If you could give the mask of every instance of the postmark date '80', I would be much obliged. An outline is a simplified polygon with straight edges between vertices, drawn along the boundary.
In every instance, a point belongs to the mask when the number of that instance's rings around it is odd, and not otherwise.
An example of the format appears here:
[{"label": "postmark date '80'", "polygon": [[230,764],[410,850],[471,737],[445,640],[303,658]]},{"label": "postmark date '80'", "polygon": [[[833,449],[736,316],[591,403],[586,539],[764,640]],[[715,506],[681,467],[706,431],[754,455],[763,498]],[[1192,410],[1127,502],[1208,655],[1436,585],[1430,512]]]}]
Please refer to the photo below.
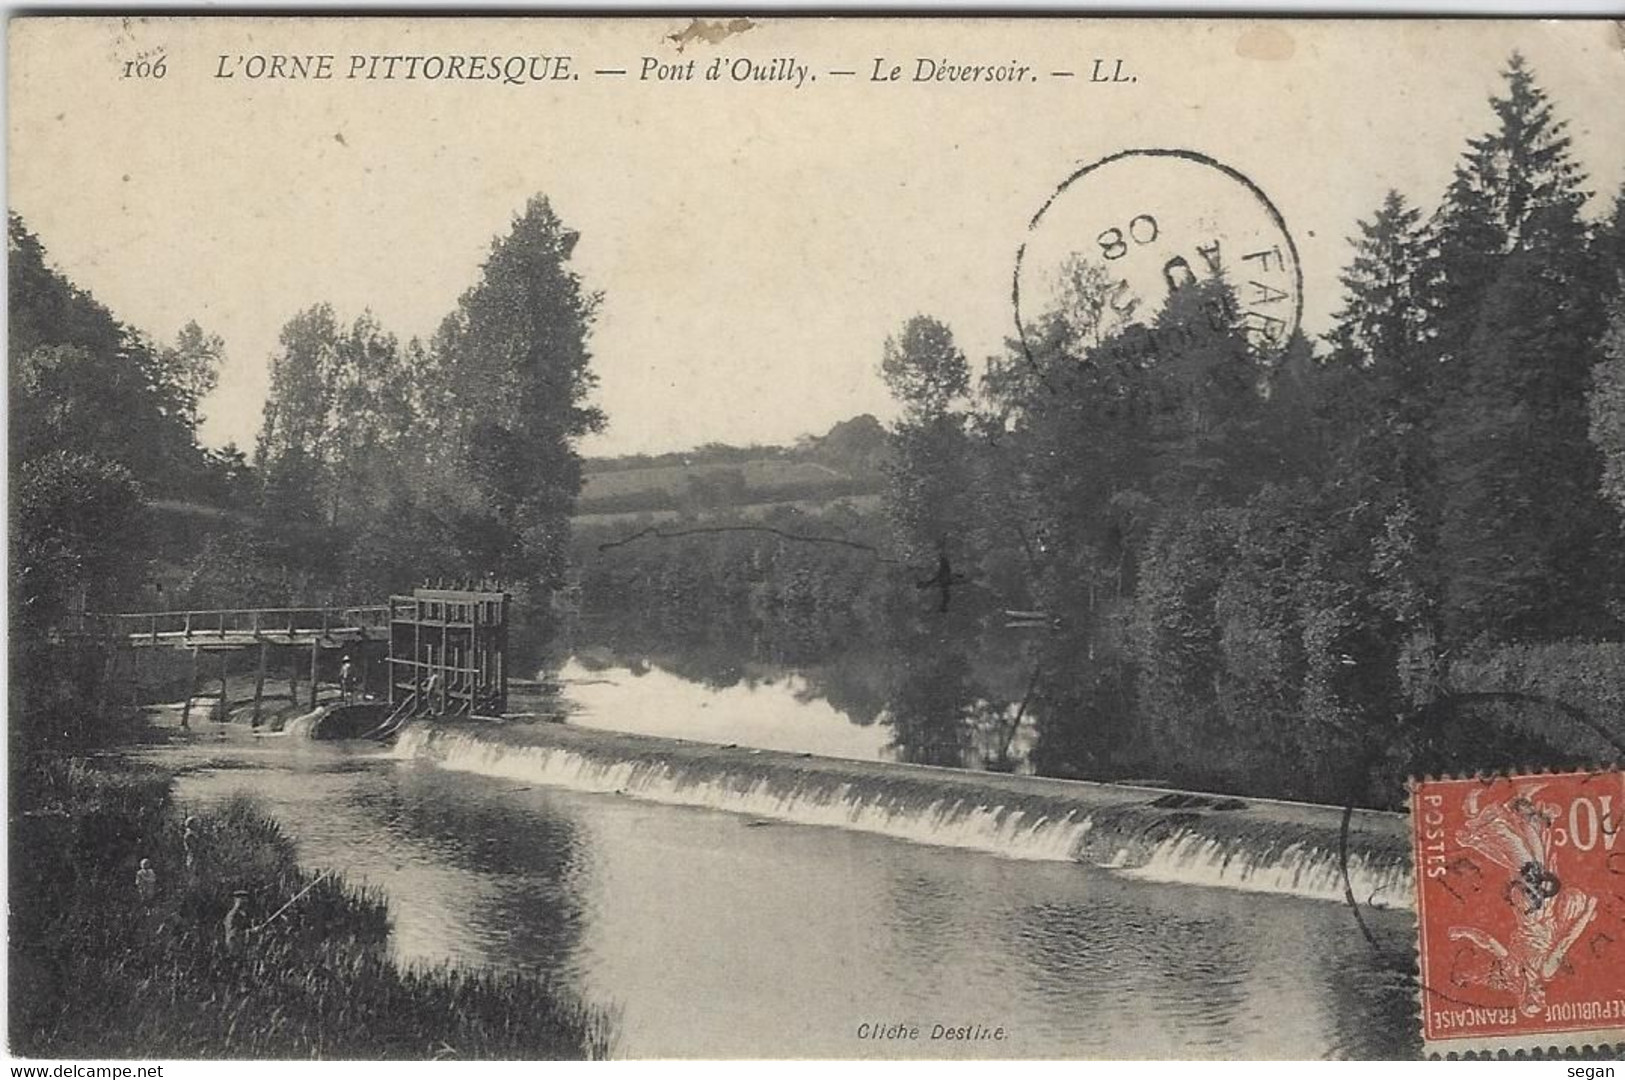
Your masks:
[{"label": "postmark date '80'", "polygon": [[[1035,214],[1017,256],[1014,286],[1016,324],[1025,344],[1053,311],[1084,310],[1088,317],[1072,320],[1109,353],[1126,347],[1158,349],[1157,315],[1177,290],[1198,281],[1223,281],[1230,289],[1222,308],[1206,310],[1213,329],[1234,328],[1261,352],[1275,353],[1285,348],[1300,325],[1303,294],[1296,247],[1277,208],[1254,182],[1234,168],[1193,150],[1128,149],[1082,167],[1066,179]],[[1144,340],[1135,346],[1126,331],[1137,325]],[[1087,298],[1094,290],[1100,293],[1098,303]]]}]

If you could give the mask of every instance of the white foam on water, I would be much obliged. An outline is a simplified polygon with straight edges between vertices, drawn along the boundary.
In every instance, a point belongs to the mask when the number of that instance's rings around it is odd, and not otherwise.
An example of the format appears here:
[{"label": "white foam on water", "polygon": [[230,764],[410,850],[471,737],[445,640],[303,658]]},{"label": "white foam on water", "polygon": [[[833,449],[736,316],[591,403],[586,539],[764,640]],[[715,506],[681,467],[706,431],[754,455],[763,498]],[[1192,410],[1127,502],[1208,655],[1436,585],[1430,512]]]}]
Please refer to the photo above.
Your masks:
[{"label": "white foam on water", "polygon": [[1145,881],[1228,887],[1254,892],[1282,894],[1344,903],[1351,892],[1357,904],[1406,909],[1413,907],[1411,874],[1405,866],[1382,866],[1358,851],[1348,853],[1346,884],[1340,851],[1296,842],[1278,851],[1253,852],[1238,844],[1187,829],[1157,844],[1144,864],[1120,871],[1126,876]]},{"label": "white foam on water", "polygon": [[[427,758],[445,769],[584,792],[621,795],[672,805],[712,809],[783,822],[850,829],[923,844],[959,848],[1008,858],[1090,862],[1140,880],[1220,887],[1341,902],[1347,899],[1339,851],[1296,842],[1285,848],[1236,836],[1213,836],[1187,824],[1147,849],[1138,838],[1103,836],[1093,858],[1083,849],[1096,823],[1085,806],[1057,816],[1052,802],[1047,813],[989,801],[987,793],[950,793],[928,801],[914,792],[901,796],[888,792],[882,779],[868,786],[830,777],[755,775],[648,757],[615,759],[549,746],[524,746],[488,741],[468,734],[413,727],[402,733],[391,755],[404,760]],[[1349,852],[1348,879],[1357,902],[1404,908],[1411,905],[1411,876],[1406,865],[1383,865],[1359,851]],[[1132,818],[1126,829],[1151,822]]]},{"label": "white foam on water", "polygon": [[442,767],[491,777],[564,787],[583,792],[619,794],[667,804],[713,809],[791,823],[845,828],[931,845],[962,848],[1013,858],[1074,862],[1078,844],[1090,829],[1090,818],[1079,813],[1059,820],[1017,809],[985,805],[967,806],[964,797],[944,797],[918,807],[872,796],[848,784],[775,786],[772,776],[746,778],[739,774],[693,775],[668,765],[647,761],[609,761],[559,748],[498,744],[463,735],[411,729],[400,737],[393,755],[404,758],[430,757]]},{"label": "white foam on water", "polygon": [[315,723],[329,711],[327,706],[321,706],[314,710],[289,719],[283,724],[283,733],[298,738],[308,737],[311,733]]}]

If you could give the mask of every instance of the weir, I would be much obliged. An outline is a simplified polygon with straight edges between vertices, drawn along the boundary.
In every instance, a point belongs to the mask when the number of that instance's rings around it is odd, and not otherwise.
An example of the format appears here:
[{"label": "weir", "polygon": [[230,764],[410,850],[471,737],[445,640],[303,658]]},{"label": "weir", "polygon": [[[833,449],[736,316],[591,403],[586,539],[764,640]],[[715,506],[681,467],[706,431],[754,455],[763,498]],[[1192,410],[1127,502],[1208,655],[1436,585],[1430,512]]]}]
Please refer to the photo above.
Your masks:
[{"label": "weir", "polygon": [[1391,908],[1413,907],[1411,853],[1403,815],[1358,809],[1347,814],[1341,808],[1117,785],[831,758],[682,741],[551,724],[501,728],[414,724],[402,731],[393,752],[397,758],[430,761],[442,768],[551,786],[738,813],[761,820],[852,829],[925,844],[963,848],[1006,857],[1077,862],[1151,880],[1242,889]]}]

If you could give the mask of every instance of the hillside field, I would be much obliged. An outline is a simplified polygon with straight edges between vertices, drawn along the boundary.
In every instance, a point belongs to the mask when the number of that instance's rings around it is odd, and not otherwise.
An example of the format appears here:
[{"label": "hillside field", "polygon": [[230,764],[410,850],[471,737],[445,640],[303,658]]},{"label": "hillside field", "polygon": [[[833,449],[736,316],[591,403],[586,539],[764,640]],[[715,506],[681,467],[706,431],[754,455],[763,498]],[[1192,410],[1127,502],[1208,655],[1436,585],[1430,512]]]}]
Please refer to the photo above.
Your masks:
[{"label": "hillside field", "polygon": [[713,478],[731,473],[742,473],[746,489],[752,494],[766,496],[784,488],[823,485],[852,479],[846,474],[816,462],[776,459],[759,459],[736,464],[717,463],[636,468],[605,472],[588,472],[580,498],[584,507],[606,499],[658,492],[680,495],[690,491],[694,478]]}]

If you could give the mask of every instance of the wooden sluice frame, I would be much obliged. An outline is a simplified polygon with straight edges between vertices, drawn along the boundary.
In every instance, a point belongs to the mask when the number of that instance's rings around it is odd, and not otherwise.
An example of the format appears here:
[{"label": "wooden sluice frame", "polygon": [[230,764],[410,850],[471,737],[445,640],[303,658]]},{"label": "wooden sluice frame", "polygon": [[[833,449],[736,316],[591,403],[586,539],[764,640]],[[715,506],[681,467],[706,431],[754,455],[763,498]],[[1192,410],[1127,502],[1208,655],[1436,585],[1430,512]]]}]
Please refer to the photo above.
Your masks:
[{"label": "wooden sluice frame", "polygon": [[414,714],[484,716],[501,715],[507,708],[508,593],[496,590],[418,588],[409,596],[392,596],[390,603],[390,701],[392,712],[405,711]]}]

